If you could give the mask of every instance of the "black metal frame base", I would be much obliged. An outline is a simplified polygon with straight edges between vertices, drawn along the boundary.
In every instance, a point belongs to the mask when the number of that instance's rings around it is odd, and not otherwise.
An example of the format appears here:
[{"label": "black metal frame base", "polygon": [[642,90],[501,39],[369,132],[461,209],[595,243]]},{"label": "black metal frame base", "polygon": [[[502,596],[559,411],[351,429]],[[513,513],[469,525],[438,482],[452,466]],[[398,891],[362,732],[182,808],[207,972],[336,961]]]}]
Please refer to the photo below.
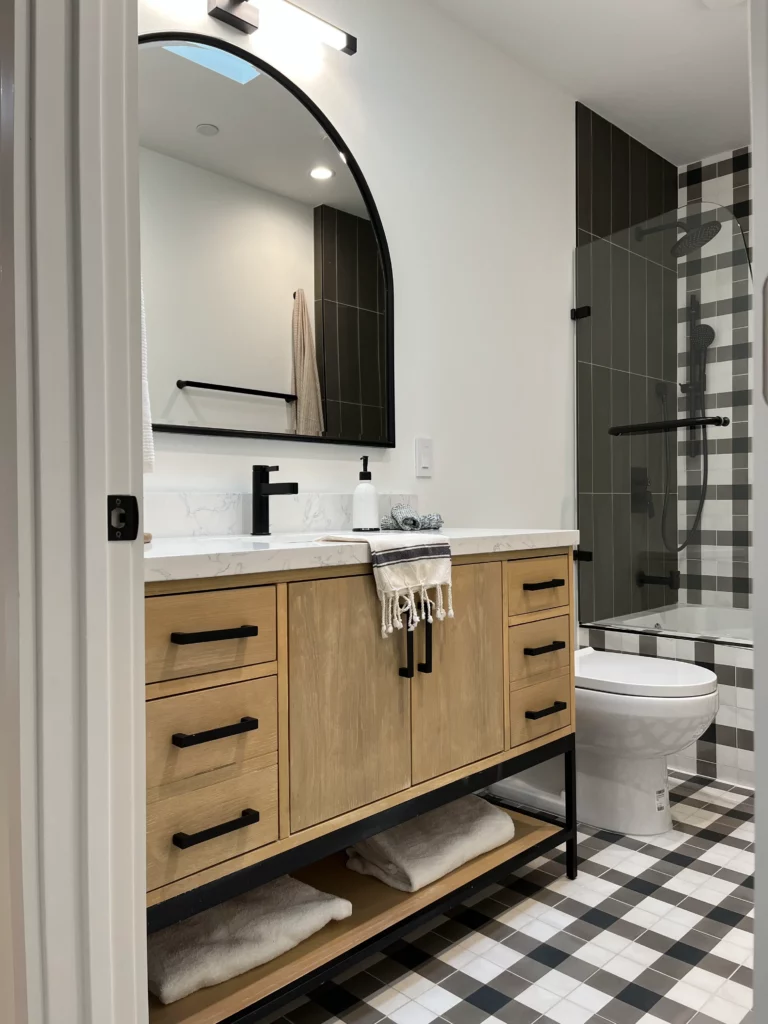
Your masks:
[{"label": "black metal frame base", "polygon": [[544,814],[530,815],[560,826],[558,831],[468,883],[455,889],[403,920],[244,1010],[227,1018],[220,1024],[252,1024],[402,936],[443,911],[457,904],[550,849],[565,843],[567,876],[572,879],[577,875],[577,844],[575,734],[570,735],[526,753],[514,756],[500,763],[347,826],[150,908],[147,912],[148,931],[153,932],[250,890],[274,878],[313,863],[403,821],[500,781],[557,756],[564,755],[565,821]]}]

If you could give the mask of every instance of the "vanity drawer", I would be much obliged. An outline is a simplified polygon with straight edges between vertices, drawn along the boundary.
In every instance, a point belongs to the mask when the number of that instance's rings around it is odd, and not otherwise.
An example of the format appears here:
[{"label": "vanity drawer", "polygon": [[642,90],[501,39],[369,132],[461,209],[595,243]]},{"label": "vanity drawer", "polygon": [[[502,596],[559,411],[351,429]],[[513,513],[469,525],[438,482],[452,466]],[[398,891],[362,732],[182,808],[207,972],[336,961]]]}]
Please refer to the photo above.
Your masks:
[{"label": "vanity drawer", "polygon": [[[278,778],[276,766],[244,772],[236,778],[155,801],[147,806],[147,889],[151,890],[274,841],[278,838]],[[258,813],[258,820],[242,826],[245,811]]]},{"label": "vanity drawer", "polygon": [[510,744],[512,748],[565,727],[571,723],[572,690],[570,676],[564,675],[558,678],[544,681],[512,691],[510,698],[511,738]]},{"label": "vanity drawer", "polygon": [[569,562],[567,554],[511,561],[507,563],[508,607],[509,617],[569,605]]},{"label": "vanity drawer", "polygon": [[147,757],[147,788],[151,789],[207,773],[219,768],[242,764],[250,759],[277,750],[277,679],[273,676],[149,701],[146,707]]},{"label": "vanity drawer", "polygon": [[149,598],[145,600],[146,683],[236,668],[276,660],[276,589],[273,585]]},{"label": "vanity drawer", "polygon": [[545,677],[552,677],[569,671],[572,641],[570,616],[566,614],[509,627],[509,654],[510,680],[512,686],[524,686]]}]

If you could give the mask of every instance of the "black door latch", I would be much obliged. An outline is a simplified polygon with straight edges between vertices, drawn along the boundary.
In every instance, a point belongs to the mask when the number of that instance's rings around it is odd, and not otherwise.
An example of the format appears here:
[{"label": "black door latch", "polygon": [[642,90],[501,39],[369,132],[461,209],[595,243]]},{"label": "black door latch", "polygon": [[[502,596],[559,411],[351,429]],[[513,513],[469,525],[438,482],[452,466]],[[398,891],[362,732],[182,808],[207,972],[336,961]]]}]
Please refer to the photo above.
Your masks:
[{"label": "black door latch", "polygon": [[139,508],[137,498],[132,495],[108,495],[108,541],[132,541],[137,538],[139,527]]}]

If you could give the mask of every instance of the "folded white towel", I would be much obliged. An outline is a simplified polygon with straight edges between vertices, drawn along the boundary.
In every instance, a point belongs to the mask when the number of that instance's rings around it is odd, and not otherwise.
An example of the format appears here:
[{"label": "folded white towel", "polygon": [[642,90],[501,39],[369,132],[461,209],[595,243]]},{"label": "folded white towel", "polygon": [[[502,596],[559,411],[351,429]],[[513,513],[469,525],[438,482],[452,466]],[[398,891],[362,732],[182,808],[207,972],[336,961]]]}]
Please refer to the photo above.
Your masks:
[{"label": "folded white towel", "polygon": [[[382,607],[381,633],[383,637],[403,627],[403,615],[407,616],[408,629],[414,630],[420,619],[419,610],[429,622],[433,622],[433,612],[439,620],[453,616],[451,576],[451,552],[449,539],[437,533],[410,533],[399,531],[389,532],[340,534],[323,537],[322,541],[367,542],[370,548],[373,573]],[[427,595],[430,588],[435,588],[434,600]],[[443,586],[447,592],[444,600]]]},{"label": "folded white towel", "polygon": [[277,957],[321,929],[332,920],[343,920],[352,914],[352,904],[347,900],[321,892],[286,875],[257,889],[149,936],[148,941],[149,990],[164,1004],[172,1003],[202,988],[216,985]]},{"label": "folded white towel", "polygon": [[514,820],[501,809],[476,796],[471,795],[423,814],[361,842],[349,849],[347,867],[362,874],[374,876],[392,887],[409,892],[417,891],[476,857],[512,840],[515,834]]}]

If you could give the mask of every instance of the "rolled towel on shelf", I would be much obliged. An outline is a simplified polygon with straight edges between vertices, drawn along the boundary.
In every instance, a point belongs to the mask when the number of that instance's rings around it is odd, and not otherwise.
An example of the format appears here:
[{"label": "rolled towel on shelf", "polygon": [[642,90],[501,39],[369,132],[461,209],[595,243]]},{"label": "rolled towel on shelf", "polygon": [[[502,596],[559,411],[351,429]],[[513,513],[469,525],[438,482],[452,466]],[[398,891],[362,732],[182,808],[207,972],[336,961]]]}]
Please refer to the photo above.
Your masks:
[{"label": "rolled towel on shelf", "polygon": [[361,874],[370,875],[401,891],[415,892],[475,858],[512,840],[515,834],[514,821],[505,811],[476,796],[472,795],[435,809],[387,830],[348,849],[347,867]]},{"label": "rolled towel on shelf", "polygon": [[435,531],[441,529],[443,522],[443,517],[436,513],[427,513],[421,516],[410,506],[402,503],[393,506],[389,515],[383,516],[380,523],[381,529],[387,531],[400,530],[408,532],[419,531]]},{"label": "rolled towel on shelf", "polygon": [[247,893],[148,936],[148,960],[149,990],[164,1004],[172,1003],[201,989],[219,984],[280,956],[334,920],[343,920],[352,914],[350,901],[320,891],[287,875]]}]

